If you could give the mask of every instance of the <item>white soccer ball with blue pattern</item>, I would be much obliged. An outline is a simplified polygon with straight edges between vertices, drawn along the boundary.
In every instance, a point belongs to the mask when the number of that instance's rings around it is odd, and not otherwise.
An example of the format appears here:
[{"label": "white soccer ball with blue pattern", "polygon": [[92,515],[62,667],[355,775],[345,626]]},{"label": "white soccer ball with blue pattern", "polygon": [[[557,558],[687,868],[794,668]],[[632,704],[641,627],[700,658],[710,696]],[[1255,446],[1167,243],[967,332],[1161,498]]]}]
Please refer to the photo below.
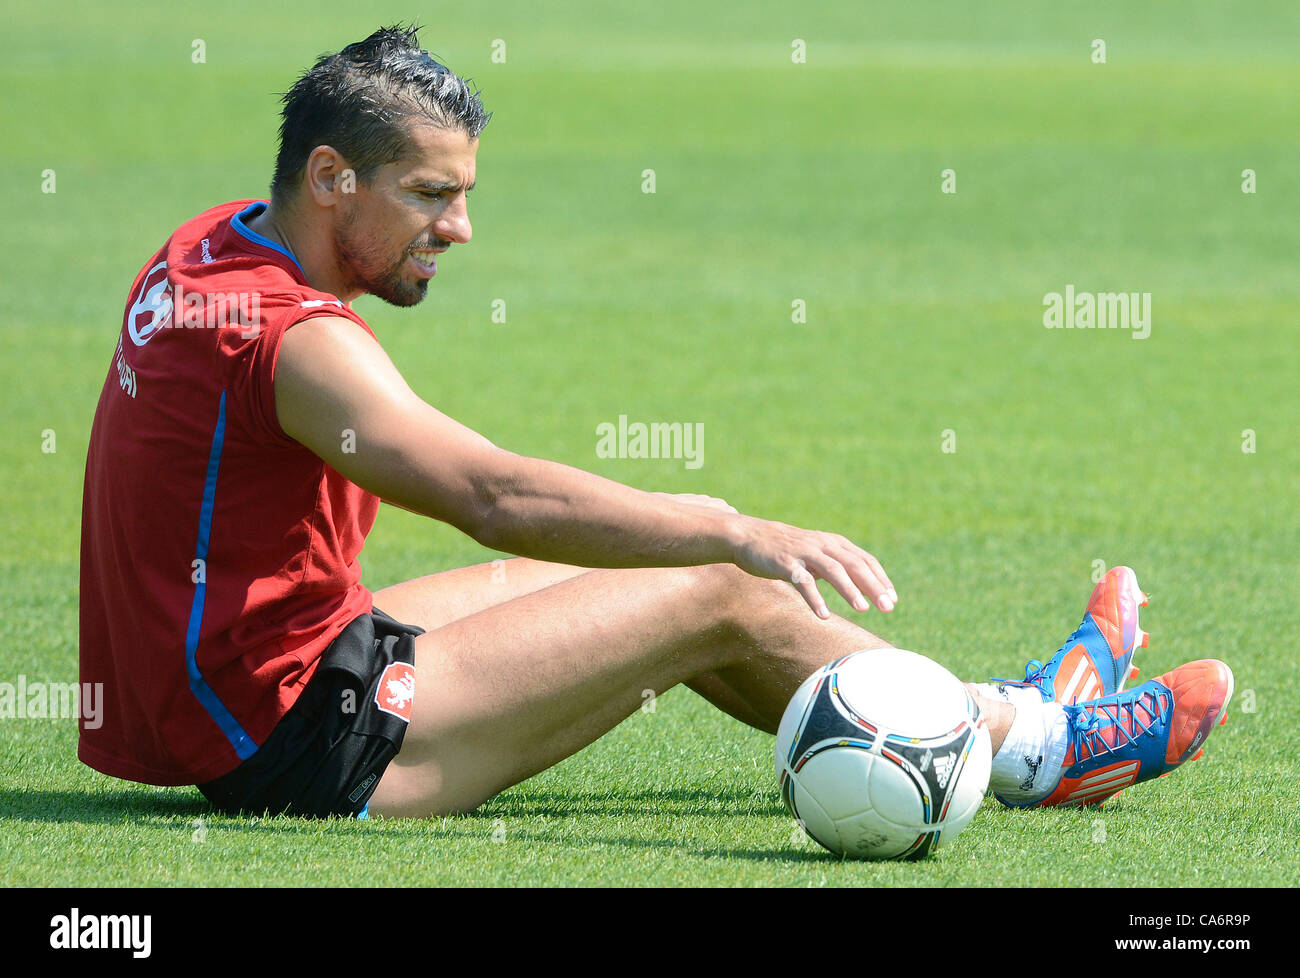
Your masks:
[{"label": "white soccer ball with blue pattern", "polygon": [[986,792],[991,768],[991,745],[987,724],[971,694],[955,676],[933,660],[909,651],[889,648],[854,652],[818,670],[800,686],[786,709],[776,738],[776,766],[782,796],[791,814],[813,839],[837,855],[869,859],[920,858],[953,841],[974,815]]}]

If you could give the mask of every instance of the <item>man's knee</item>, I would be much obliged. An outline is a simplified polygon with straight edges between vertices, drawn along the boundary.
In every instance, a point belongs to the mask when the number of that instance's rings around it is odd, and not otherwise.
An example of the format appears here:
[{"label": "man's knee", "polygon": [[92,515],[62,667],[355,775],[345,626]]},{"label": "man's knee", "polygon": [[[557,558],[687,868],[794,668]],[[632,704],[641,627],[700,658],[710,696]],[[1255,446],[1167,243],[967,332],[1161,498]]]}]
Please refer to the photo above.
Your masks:
[{"label": "man's knee", "polygon": [[720,625],[729,626],[748,632],[758,623],[773,615],[786,615],[808,608],[790,583],[751,575],[732,564],[712,564],[688,569],[695,579],[694,587],[698,588],[711,617]]}]

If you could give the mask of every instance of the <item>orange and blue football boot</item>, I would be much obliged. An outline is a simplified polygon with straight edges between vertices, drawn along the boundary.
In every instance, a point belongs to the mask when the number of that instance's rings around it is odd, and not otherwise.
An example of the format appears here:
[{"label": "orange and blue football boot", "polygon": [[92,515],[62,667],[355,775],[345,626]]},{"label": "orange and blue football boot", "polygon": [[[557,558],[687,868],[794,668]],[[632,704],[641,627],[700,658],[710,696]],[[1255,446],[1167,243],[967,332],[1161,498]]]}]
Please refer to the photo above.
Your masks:
[{"label": "orange and blue football boot", "polygon": [[1135,649],[1148,646],[1149,635],[1139,627],[1138,608],[1147,605],[1148,599],[1138,586],[1135,572],[1125,565],[1110,569],[1093,590],[1082,623],[1045,665],[1037,658],[1028,662],[1024,680],[992,680],[1004,685],[1037,688],[1046,702],[1057,702],[1063,705],[1090,700],[1122,691],[1126,680],[1138,671],[1131,663]]},{"label": "orange and blue football boot", "polygon": [[1069,743],[1058,784],[1047,796],[1035,802],[1017,803],[998,798],[1010,807],[1097,806],[1128,786],[1173,772],[1180,764],[1200,758],[1204,743],[1216,725],[1223,725],[1234,688],[1232,669],[1219,660],[1205,659],[1188,663],[1128,691],[1105,696],[1086,703],[1063,706],[1067,714]]}]

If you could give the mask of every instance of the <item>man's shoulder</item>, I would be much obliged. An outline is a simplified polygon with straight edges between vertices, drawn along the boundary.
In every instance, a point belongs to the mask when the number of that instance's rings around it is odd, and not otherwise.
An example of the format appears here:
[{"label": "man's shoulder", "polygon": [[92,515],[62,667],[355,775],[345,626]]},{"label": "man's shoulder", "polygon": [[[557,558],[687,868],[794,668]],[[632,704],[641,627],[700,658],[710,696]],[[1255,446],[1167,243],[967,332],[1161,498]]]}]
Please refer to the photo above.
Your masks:
[{"label": "man's shoulder", "polygon": [[166,245],[166,272],[179,297],[197,303],[211,296],[239,296],[240,308],[255,310],[255,318],[263,328],[286,328],[302,320],[324,315],[347,319],[374,335],[363,318],[335,295],[311,287],[293,254],[249,228],[246,219],[264,201],[254,199],[229,202],[213,207],[180,226]]},{"label": "man's shoulder", "polygon": [[263,202],[256,199],[230,202],[213,207],[184,223],[172,234],[165,248],[167,269],[173,279],[209,282],[215,287],[234,282],[252,282],[265,291],[276,291],[288,294],[310,289],[295,258],[281,247],[250,230],[241,218]]}]

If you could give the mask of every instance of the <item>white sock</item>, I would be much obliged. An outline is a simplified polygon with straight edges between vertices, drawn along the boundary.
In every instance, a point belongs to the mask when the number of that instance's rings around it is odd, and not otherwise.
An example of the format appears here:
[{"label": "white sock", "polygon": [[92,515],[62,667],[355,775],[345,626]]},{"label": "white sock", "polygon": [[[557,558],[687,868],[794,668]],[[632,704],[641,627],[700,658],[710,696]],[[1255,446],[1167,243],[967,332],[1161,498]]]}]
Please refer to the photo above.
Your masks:
[{"label": "white sock", "polygon": [[1047,796],[1059,783],[1063,763],[1068,747],[1068,719],[1062,706],[1056,703],[1045,703],[1036,689],[1031,688],[977,684],[982,696],[1010,703],[1016,708],[1015,718],[999,750],[993,759],[989,785],[990,789],[1007,800],[1019,803],[1033,802]]}]

